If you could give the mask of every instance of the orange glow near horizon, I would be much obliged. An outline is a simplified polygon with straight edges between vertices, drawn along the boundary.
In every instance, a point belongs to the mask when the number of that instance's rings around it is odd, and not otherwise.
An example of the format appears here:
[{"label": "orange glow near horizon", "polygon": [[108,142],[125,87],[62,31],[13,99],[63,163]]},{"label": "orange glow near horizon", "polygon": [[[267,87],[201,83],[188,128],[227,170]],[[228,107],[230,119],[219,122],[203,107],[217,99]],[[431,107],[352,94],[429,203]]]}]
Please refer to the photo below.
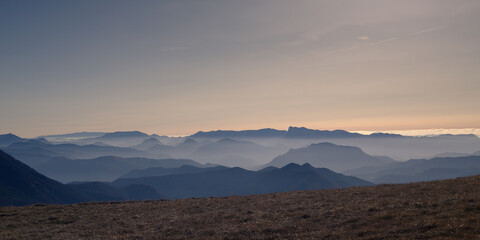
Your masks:
[{"label": "orange glow near horizon", "polygon": [[198,131],[221,130],[240,130],[266,128],[285,129],[289,126],[301,126],[313,129],[361,131],[393,131],[420,129],[457,129],[480,128],[480,80],[480,27],[480,1],[444,1],[440,4],[433,0],[421,1],[408,0],[396,1],[371,0],[360,3],[352,0],[299,1],[294,4],[278,1],[140,1],[133,4],[118,0],[117,6],[106,11],[93,11],[96,3],[87,7],[83,1],[74,1],[48,8],[40,0],[27,9],[21,4],[13,1],[0,11],[4,23],[9,23],[0,41],[0,133],[12,133],[26,137],[84,131],[110,132],[124,130],[135,130],[163,135],[189,135]]}]

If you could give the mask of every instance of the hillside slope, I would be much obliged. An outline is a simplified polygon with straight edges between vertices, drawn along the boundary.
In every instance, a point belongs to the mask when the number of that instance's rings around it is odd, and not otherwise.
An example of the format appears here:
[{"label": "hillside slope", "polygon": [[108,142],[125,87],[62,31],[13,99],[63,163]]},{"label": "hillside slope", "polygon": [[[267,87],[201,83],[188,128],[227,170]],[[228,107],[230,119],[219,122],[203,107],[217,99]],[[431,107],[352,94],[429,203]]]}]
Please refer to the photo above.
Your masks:
[{"label": "hillside slope", "polygon": [[480,156],[475,156],[456,157],[439,157],[431,159],[414,159],[403,162],[397,162],[380,166],[375,166],[365,167],[343,172],[345,174],[354,176],[380,184],[387,183],[406,183],[420,181],[426,181],[441,180],[450,178],[471,176],[480,174]]},{"label": "hillside slope", "polygon": [[113,203],[100,203],[20,207],[0,207],[0,239],[111,239],[115,238],[126,239],[429,239],[479,239],[480,233],[480,176],[451,180],[395,185],[384,185],[372,187],[358,187],[342,189],[306,191],[235,197]]},{"label": "hillside slope", "polygon": [[0,149],[0,205],[22,205],[38,203],[55,203],[59,204],[80,202],[89,200],[85,196],[69,187],[46,177],[2,151]]},{"label": "hillside slope", "polygon": [[72,160],[67,158],[59,157],[53,158],[38,166],[36,168],[39,172],[51,178],[64,183],[75,181],[112,181],[124,174],[135,169],[142,169],[152,167],[159,167],[172,168],[187,165],[202,167],[202,165],[192,160],[186,159],[159,159],[137,158],[125,158],[109,156],[102,157],[91,159],[80,159]]}]

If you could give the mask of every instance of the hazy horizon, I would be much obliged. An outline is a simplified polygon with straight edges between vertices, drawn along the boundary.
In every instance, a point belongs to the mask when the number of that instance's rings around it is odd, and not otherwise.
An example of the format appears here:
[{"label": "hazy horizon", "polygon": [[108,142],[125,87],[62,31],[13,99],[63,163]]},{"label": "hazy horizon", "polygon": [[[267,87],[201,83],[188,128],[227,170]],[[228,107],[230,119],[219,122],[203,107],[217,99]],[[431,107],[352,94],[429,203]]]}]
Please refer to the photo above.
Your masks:
[{"label": "hazy horizon", "polygon": [[[475,135],[480,138],[480,129],[471,128],[457,129],[414,129],[392,130],[375,130],[371,131],[359,130],[335,129],[321,129],[309,128],[315,130],[326,130],[330,131],[337,130],[343,130],[348,131],[354,133],[358,133],[362,134],[367,135],[374,133],[385,133],[398,134],[406,136],[430,136],[448,134],[456,135],[467,134],[471,134]],[[186,134],[163,134],[160,132],[152,132],[144,131],[136,129],[130,129],[107,131],[98,130],[96,131],[84,131],[62,132],[48,132],[44,134],[36,135],[24,135],[18,134],[14,132],[0,132],[0,135],[9,133],[25,138],[34,138],[43,136],[67,134],[83,132],[102,132],[107,133],[114,132],[118,132],[139,131],[150,135],[155,134],[160,136],[177,137],[186,137],[194,134],[198,132],[221,131],[232,131],[255,130],[270,128],[271,127],[263,127],[265,128],[251,129],[206,129],[190,132]],[[288,126],[287,128],[272,128],[278,130],[288,130]],[[305,127],[303,126],[292,126],[295,127]]]},{"label": "hazy horizon", "polygon": [[460,132],[479,134],[480,124],[479,95],[480,85],[480,2],[473,0],[414,0],[320,1],[307,0],[297,1],[157,1],[95,0],[75,1],[19,1],[0,2],[0,133],[12,133],[25,137],[85,131],[105,131],[136,130],[164,135],[190,135],[197,131],[258,129],[265,128],[285,129],[289,126],[301,126],[313,129],[403,133]]}]

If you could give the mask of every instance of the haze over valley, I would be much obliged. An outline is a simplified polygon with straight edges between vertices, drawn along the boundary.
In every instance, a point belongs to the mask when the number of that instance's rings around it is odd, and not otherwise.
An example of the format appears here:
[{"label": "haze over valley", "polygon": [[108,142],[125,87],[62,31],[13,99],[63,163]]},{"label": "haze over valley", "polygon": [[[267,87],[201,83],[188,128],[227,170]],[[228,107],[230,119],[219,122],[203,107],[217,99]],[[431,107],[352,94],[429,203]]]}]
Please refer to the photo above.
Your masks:
[{"label": "haze over valley", "polygon": [[[74,199],[69,202],[79,202],[92,200],[153,199],[170,199],[217,196],[243,195],[298,190],[323,189],[353,186],[364,186],[382,183],[404,183],[454,178],[480,174],[480,139],[473,134],[424,136],[405,136],[397,134],[374,133],[368,135],[339,130],[334,131],[309,129],[302,127],[289,127],[288,130],[264,129],[259,130],[198,132],[189,136],[173,137],[142,133],[138,131],[103,133],[74,133],[59,135],[46,135],[31,139],[23,138],[12,134],[0,135],[0,148],[4,153],[4,157],[16,162],[23,162],[27,173],[33,173],[26,180],[38,176],[62,183],[83,198]],[[121,191],[144,188],[133,192],[141,195]],[[44,198],[36,201],[49,203]],[[4,169],[10,175],[16,172]],[[14,181],[7,177],[5,183]]]},{"label": "haze over valley", "polygon": [[2,0],[0,4],[0,239],[430,239],[480,239],[480,26],[480,0],[252,0],[230,1],[208,0],[77,0]]}]

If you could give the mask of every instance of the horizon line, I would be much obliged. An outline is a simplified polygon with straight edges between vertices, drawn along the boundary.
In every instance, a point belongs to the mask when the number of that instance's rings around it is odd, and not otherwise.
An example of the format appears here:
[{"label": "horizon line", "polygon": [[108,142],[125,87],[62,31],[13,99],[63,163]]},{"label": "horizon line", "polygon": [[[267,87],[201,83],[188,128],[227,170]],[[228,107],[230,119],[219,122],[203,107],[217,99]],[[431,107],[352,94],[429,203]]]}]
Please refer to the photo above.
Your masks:
[{"label": "horizon line", "polygon": [[[290,126],[286,129],[280,129],[268,127],[264,128],[236,130],[228,129],[204,130],[199,130],[194,132],[190,134],[173,134],[169,135],[165,134],[161,134],[152,131],[132,130],[104,131],[76,131],[60,133],[45,134],[39,135],[32,137],[24,137],[27,138],[38,138],[47,136],[58,135],[63,135],[77,133],[103,133],[126,132],[141,132],[150,135],[154,135],[172,137],[186,137],[191,136],[199,132],[229,131],[233,131],[235,132],[252,130],[253,131],[267,129],[282,131],[288,131],[288,128],[292,127],[301,128],[306,128],[311,130],[330,131],[341,130],[353,133],[358,133],[364,135],[369,135],[375,133],[397,134],[405,136],[430,136],[450,134],[453,135],[463,135],[470,134],[475,135],[480,138],[480,128],[437,128],[415,129],[401,129],[367,130],[357,130],[335,129],[321,129],[304,127]],[[11,134],[18,135],[12,132],[8,133],[3,133],[0,135]]]}]

